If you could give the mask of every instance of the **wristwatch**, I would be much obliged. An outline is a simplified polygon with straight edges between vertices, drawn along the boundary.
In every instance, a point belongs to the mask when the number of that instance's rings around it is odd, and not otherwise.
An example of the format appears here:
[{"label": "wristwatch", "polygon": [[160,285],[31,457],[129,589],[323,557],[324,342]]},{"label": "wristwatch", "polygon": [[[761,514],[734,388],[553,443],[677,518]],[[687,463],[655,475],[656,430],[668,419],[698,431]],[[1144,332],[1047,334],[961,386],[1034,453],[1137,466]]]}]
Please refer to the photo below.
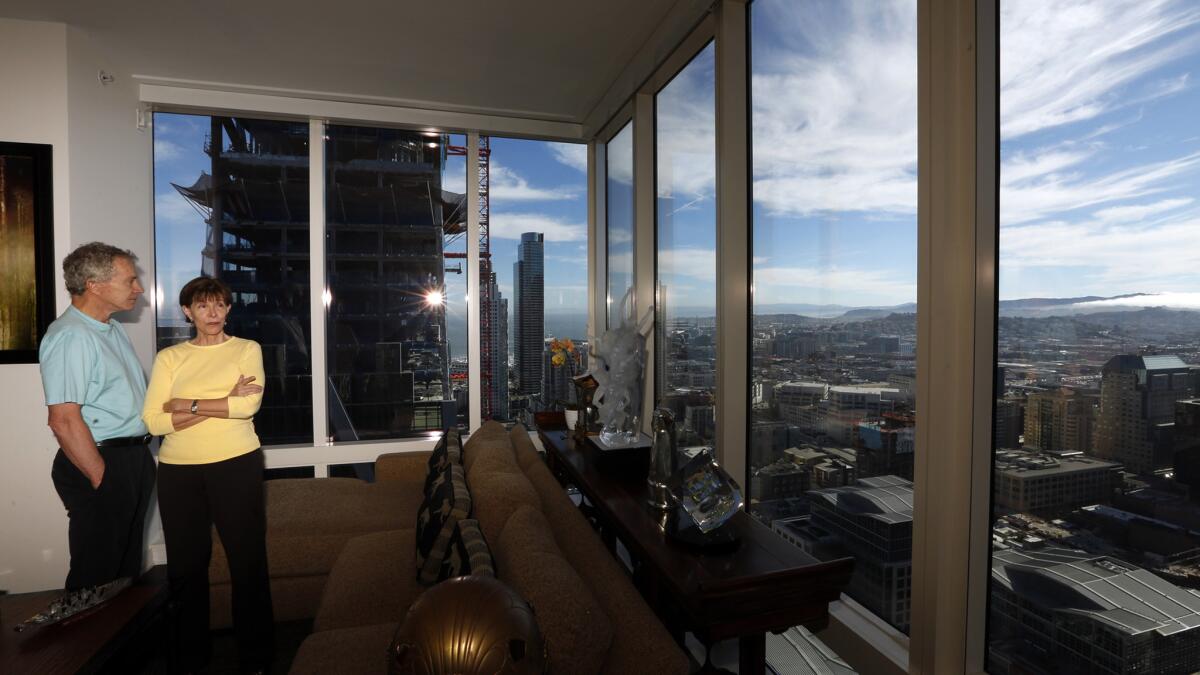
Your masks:
[{"label": "wristwatch", "polygon": [[190,407],[190,413],[194,415],[198,413],[198,400],[193,400]]}]

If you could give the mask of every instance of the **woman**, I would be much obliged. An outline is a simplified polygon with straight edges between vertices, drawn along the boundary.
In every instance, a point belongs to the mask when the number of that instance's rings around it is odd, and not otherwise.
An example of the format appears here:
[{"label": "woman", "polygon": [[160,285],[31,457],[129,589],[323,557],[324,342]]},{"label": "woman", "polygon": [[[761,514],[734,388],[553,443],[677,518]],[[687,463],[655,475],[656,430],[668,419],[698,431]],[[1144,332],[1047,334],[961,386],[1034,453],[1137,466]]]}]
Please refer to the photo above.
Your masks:
[{"label": "woman", "polygon": [[264,376],[261,348],[253,341],[227,335],[224,329],[232,301],[230,288],[217,279],[198,277],[185,284],[178,298],[186,319],[195,326],[195,338],[158,352],[147,390],[143,418],[151,434],[165,437],[159,452],[158,497],[167,550],[170,587],[178,609],[180,664],[185,672],[205,667],[209,654],[209,588],[208,571],[211,555],[211,528],[215,524],[228,558],[232,584],[233,621],[242,669],[252,672],[268,668],[273,646],[273,617],[266,555],[262,452],[252,421],[261,404]]}]

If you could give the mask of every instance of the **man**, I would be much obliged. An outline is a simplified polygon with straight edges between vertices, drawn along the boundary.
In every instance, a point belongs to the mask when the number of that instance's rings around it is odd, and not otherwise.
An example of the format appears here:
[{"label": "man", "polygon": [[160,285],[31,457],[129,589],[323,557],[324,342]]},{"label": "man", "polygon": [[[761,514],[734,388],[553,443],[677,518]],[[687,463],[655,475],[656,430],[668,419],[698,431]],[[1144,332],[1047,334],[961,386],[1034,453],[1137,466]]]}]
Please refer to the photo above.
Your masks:
[{"label": "man", "polygon": [[110,317],[117,312],[132,310],[143,291],[135,267],[136,256],[132,252],[94,241],[77,248],[62,261],[66,285],[72,303],[50,326],[40,346],[39,360],[50,426],[60,446],[52,467],[53,484],[69,514],[70,567],[65,589],[75,590],[142,573],[144,519],[154,486],[155,464],[147,446],[150,438],[141,417],[146,388],[145,375],[122,325]]}]

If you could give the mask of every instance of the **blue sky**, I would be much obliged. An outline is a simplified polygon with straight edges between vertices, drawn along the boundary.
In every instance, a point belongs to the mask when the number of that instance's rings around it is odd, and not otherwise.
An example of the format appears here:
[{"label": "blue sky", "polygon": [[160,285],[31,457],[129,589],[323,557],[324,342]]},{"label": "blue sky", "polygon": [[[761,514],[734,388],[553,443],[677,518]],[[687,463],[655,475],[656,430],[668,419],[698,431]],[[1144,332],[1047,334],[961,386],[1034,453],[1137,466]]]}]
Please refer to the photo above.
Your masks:
[{"label": "blue sky", "polygon": [[1200,92],[1200,5],[1191,0],[1057,0],[1053,3],[1005,0],[1001,5],[1001,298],[1113,295],[1139,292],[1160,294],[1151,304],[1200,308],[1200,204],[1196,200],[1200,166]]},{"label": "blue sky", "polygon": [[[1186,0],[1057,0],[1053,3],[1005,0],[1001,4],[1001,298],[1159,293],[1156,303],[1200,308],[1200,203],[1195,197],[1200,168],[1200,89],[1200,6]],[[916,300],[916,1],[869,2],[758,0],[751,5],[755,304],[763,311],[778,303],[890,305]],[[586,152],[582,145],[494,138],[492,142],[492,254],[503,294],[512,299],[512,264],[521,232],[538,231],[546,234],[546,313],[582,313],[586,307]],[[704,50],[659,96],[659,268],[673,308],[714,306],[712,46]],[[166,299],[198,271],[203,232],[199,217],[170,187],[169,182],[191,183],[207,163],[199,150],[207,127],[204,118],[159,114],[155,124],[157,238]],[[446,168],[446,189],[462,190],[466,180],[462,159],[451,159]],[[452,302],[464,295],[454,288],[460,277],[449,275]],[[614,170],[609,181],[628,184],[629,175]]]},{"label": "blue sky", "polygon": [[753,175],[754,219],[753,249],[754,297],[759,311],[770,311],[769,305],[784,303],[832,304],[857,306],[902,304],[916,300],[917,99],[916,2],[909,0],[890,2],[792,2],[788,0],[756,0],[751,6]]}]

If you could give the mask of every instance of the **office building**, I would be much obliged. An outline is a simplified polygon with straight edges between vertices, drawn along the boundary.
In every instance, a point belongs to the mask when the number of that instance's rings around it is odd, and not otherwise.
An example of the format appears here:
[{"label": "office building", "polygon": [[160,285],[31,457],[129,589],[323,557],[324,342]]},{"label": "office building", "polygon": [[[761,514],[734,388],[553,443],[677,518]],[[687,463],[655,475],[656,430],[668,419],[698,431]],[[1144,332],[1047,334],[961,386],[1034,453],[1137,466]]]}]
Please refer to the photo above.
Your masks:
[{"label": "office building", "polygon": [[1061,548],[1021,549],[1002,547],[993,554],[991,596],[994,627],[989,672],[1005,675],[1020,673],[1087,675],[1098,673],[1191,673],[1200,668],[1200,593],[1173,585],[1151,572],[1114,558]]},{"label": "office building", "polygon": [[513,273],[514,293],[514,307],[512,329],[514,341],[514,365],[516,376],[516,394],[532,396],[541,393],[544,338],[544,235],[540,233],[523,233],[521,237]]},{"label": "office building", "polygon": [[857,428],[856,465],[857,476],[865,478],[873,476],[892,475],[911,480],[913,476],[916,422],[914,417],[888,414],[875,420],[859,423]]},{"label": "office building", "polygon": [[504,298],[496,282],[496,274],[492,271],[481,285],[481,295],[489,301],[481,303],[481,311],[488,311],[490,316],[484,327],[488,334],[480,337],[489,343],[490,348],[487,352],[487,360],[480,366],[489,370],[485,377],[481,378],[484,389],[482,417],[486,419],[508,420],[510,415],[509,396],[508,300]]},{"label": "office building", "polygon": [[1062,387],[1052,391],[1031,393],[1026,400],[1024,408],[1024,446],[1051,452],[1088,452],[1092,449],[1094,416],[1096,397],[1073,389]]},{"label": "office building", "polygon": [[1098,457],[1121,463],[1130,471],[1146,474],[1170,465],[1173,459],[1173,441],[1171,435],[1175,412],[1175,401],[1191,397],[1190,368],[1177,356],[1143,356],[1125,354],[1112,357],[1104,366],[1093,453]]},{"label": "office building", "polygon": [[1016,398],[1005,397],[996,400],[994,409],[993,432],[993,446],[998,449],[1020,448],[1022,431],[1024,424],[1024,405],[1022,401]]},{"label": "office building", "polygon": [[1083,505],[1111,503],[1114,492],[1121,484],[1119,464],[1080,455],[1060,458],[1053,455],[1022,450],[997,450],[993,476],[995,508],[1024,513],[1034,513],[1045,515],[1061,513]]},{"label": "office building", "polygon": [[902,631],[908,632],[911,604],[912,566],[912,482],[895,476],[880,476],[860,479],[852,486],[814,490],[809,493],[812,504],[812,523],[822,531],[832,534],[856,561],[855,570],[847,592],[858,602]]}]

